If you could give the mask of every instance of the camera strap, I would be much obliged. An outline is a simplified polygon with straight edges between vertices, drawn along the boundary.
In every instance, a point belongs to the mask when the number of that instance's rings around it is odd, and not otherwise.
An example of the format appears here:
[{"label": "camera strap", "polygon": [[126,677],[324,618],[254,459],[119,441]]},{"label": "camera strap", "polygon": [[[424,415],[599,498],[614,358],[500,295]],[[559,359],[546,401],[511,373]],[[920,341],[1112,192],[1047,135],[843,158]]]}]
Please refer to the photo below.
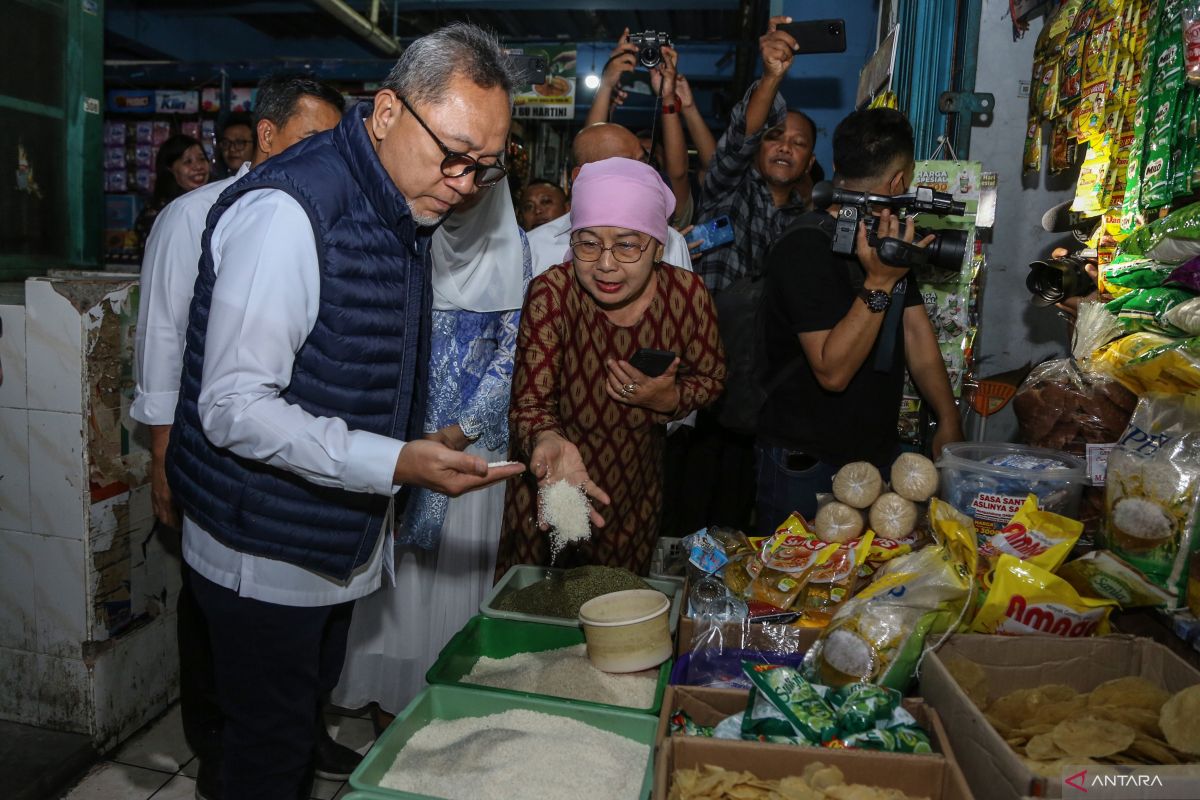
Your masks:
[{"label": "camera strap", "polygon": [[896,342],[901,330],[904,308],[904,300],[908,277],[898,282],[892,290],[891,301],[884,318],[877,346],[874,370],[884,373],[890,372],[893,360]]}]

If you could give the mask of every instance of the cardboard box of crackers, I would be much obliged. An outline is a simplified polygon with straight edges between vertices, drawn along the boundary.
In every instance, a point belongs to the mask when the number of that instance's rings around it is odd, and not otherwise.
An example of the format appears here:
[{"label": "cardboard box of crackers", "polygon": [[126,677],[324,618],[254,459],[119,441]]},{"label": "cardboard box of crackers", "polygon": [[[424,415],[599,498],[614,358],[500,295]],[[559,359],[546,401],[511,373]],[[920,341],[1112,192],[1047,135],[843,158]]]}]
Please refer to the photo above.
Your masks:
[{"label": "cardboard box of crackers", "polygon": [[1063,798],[1065,780],[1082,769],[1105,770],[1193,764],[1200,762],[1200,672],[1163,646],[1149,639],[1121,635],[1078,638],[1043,636],[1010,637],[983,635],[953,635],[940,649],[926,657],[920,676],[921,695],[938,711],[975,796],[981,800],[999,800],[1025,796]]}]

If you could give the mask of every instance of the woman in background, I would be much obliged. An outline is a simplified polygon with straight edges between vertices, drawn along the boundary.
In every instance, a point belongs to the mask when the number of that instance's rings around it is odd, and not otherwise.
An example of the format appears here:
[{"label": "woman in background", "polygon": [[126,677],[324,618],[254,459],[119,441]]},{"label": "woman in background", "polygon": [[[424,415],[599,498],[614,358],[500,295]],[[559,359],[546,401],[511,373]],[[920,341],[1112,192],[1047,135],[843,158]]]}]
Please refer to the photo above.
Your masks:
[{"label": "woman in background", "polygon": [[156,158],[155,184],[150,202],[143,208],[134,226],[138,237],[139,262],[149,233],[158,214],[170,202],[185,193],[206,184],[209,178],[210,165],[199,141],[189,136],[178,134],[167,139],[159,148]]},{"label": "woman in background", "polygon": [[[505,184],[480,191],[463,202],[436,232],[431,246],[433,295],[431,354],[425,428],[428,437],[493,462],[504,459],[508,448],[508,414],[514,351],[525,285],[531,274],[531,257]],[[491,585],[506,489],[501,483],[453,499],[426,489],[414,488],[398,528],[395,555],[395,584],[359,601],[354,613],[341,681],[333,695],[334,704],[355,709],[375,701],[384,715],[376,717],[377,726],[402,709],[424,685],[424,675],[449,638],[474,615]]]}]

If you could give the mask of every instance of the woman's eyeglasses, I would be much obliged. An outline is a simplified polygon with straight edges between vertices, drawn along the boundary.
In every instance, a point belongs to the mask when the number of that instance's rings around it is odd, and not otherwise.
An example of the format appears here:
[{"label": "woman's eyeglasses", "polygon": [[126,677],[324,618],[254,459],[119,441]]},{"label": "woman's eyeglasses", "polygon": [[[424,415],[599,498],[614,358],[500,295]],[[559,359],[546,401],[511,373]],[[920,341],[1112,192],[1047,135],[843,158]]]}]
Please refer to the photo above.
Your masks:
[{"label": "woman's eyeglasses", "polygon": [[574,241],[570,246],[575,257],[581,261],[590,262],[598,261],[606,250],[612,253],[614,260],[623,263],[636,263],[654,240],[647,241],[645,245],[640,246],[632,242],[617,242],[609,247],[603,246],[600,242],[589,240]]},{"label": "woman's eyeglasses", "polygon": [[449,149],[415,111],[405,98],[399,97],[400,101],[413,117],[431,137],[445,156],[441,164],[441,172],[445,177],[458,178],[474,172],[476,185],[482,188],[490,187],[500,182],[508,172],[502,163],[485,164],[468,154]]}]

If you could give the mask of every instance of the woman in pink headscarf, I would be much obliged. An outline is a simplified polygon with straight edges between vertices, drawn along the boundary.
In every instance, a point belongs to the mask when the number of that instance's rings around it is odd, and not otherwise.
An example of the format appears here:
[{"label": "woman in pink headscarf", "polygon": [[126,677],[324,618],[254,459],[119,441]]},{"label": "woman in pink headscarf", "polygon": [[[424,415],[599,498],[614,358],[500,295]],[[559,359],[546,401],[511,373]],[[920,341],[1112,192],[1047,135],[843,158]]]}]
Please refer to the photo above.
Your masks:
[{"label": "woman in pink headscarf", "polygon": [[[675,198],[652,167],[631,159],[613,158],[583,166],[573,186],[570,259],[532,280],[520,320],[509,423],[514,457],[530,464],[529,477],[509,484],[496,576],[518,563],[550,565],[550,548],[537,519],[537,488],[563,480],[583,488],[593,505],[591,539],[566,548],[554,565],[600,564],[646,574],[659,527],[665,424],[715,401],[724,387],[725,366],[712,300],[702,281],[692,273],[660,262]],[[630,363],[641,349],[667,351],[675,356],[660,376],[650,376]]]}]

